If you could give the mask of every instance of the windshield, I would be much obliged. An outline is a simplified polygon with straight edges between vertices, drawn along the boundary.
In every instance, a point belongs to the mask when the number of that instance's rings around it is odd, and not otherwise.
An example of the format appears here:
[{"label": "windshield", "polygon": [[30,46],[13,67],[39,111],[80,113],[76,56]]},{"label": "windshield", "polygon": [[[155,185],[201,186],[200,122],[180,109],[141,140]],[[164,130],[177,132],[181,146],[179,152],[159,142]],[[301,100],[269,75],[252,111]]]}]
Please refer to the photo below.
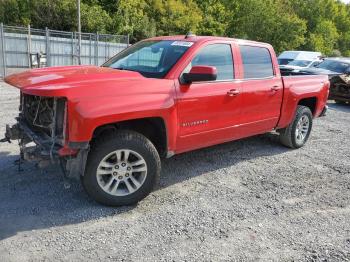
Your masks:
[{"label": "windshield", "polygon": [[312,61],[304,60],[295,60],[291,62],[288,65],[303,67],[305,67],[309,66]]},{"label": "windshield", "polygon": [[163,78],[170,70],[174,65],[193,44],[193,42],[181,41],[143,41],[136,44],[115,56],[101,66],[115,68],[116,69],[134,71],[138,72],[146,77],[153,78]]},{"label": "windshield", "polygon": [[341,61],[331,60],[325,60],[317,66],[315,67],[318,68],[324,69],[339,73],[344,73],[350,68],[350,64]]}]

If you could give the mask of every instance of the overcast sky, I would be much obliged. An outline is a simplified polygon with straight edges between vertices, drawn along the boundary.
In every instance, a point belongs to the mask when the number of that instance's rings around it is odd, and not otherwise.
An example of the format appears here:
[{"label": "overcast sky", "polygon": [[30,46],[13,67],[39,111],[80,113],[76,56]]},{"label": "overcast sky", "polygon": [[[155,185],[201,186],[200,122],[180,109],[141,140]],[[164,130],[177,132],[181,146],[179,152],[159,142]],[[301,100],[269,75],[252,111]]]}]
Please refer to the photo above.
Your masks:
[{"label": "overcast sky", "polygon": [[350,3],[350,0],[341,0],[341,1],[346,3]]}]

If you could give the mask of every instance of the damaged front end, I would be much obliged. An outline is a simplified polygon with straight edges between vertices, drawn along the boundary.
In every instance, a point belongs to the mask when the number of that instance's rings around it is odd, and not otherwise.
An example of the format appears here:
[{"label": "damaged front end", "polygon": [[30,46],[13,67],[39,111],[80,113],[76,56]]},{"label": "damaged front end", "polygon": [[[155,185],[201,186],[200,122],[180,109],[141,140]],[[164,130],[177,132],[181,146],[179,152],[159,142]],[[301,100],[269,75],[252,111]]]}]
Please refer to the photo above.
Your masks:
[{"label": "damaged front end", "polygon": [[346,102],[350,102],[350,75],[338,75],[331,78],[331,83],[329,99],[332,99],[337,101]]},{"label": "damaged front end", "polygon": [[37,162],[39,167],[44,167],[53,164],[59,164],[66,177],[79,177],[79,175],[83,175],[89,148],[89,143],[80,143],[70,146],[67,142],[66,134],[67,122],[67,102],[65,98],[53,97],[46,97],[30,95],[21,93],[20,102],[19,115],[16,119],[17,123],[11,127],[7,124],[6,129],[5,138],[1,140],[2,142],[14,140],[18,140],[20,148],[20,157],[24,160]]}]

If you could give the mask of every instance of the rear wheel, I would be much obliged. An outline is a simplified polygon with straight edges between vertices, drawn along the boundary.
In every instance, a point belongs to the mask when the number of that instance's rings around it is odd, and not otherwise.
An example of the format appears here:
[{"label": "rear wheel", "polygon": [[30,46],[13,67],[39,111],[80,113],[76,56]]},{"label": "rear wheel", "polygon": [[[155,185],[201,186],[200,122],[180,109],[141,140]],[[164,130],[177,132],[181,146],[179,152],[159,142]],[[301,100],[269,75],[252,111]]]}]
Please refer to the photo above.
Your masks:
[{"label": "rear wheel", "polygon": [[152,190],[154,185],[158,183],[160,172],[160,159],[157,151],[154,146],[147,138],[140,134],[132,131],[121,131],[99,139],[95,141],[89,154],[85,174],[82,180],[84,187],[89,195],[96,201],[105,205],[114,206],[128,205],[136,203],[148,195]]},{"label": "rear wheel", "polygon": [[313,120],[312,114],[311,110],[307,107],[298,105],[297,109],[296,114],[291,124],[287,128],[280,130],[280,140],[282,144],[288,147],[293,148],[300,148],[305,144],[309,137],[311,132]]}]

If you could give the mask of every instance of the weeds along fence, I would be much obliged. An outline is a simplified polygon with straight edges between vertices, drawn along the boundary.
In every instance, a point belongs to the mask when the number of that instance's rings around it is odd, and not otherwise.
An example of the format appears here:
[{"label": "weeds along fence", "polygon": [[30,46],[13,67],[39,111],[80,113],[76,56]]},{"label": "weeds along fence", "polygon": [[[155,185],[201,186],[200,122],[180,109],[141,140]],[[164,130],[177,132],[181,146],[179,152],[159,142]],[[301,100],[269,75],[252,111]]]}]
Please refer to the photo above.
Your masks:
[{"label": "weeds along fence", "polygon": [[0,23],[0,79],[11,73],[21,69],[39,67],[69,65],[78,65],[80,60],[82,64],[100,65],[114,55],[126,48],[129,44],[129,35],[115,35],[92,33],[81,33],[81,50],[79,50],[79,33],[75,32],[70,32],[51,30],[46,27],[46,30],[34,29],[30,27],[22,27],[6,26]]}]

